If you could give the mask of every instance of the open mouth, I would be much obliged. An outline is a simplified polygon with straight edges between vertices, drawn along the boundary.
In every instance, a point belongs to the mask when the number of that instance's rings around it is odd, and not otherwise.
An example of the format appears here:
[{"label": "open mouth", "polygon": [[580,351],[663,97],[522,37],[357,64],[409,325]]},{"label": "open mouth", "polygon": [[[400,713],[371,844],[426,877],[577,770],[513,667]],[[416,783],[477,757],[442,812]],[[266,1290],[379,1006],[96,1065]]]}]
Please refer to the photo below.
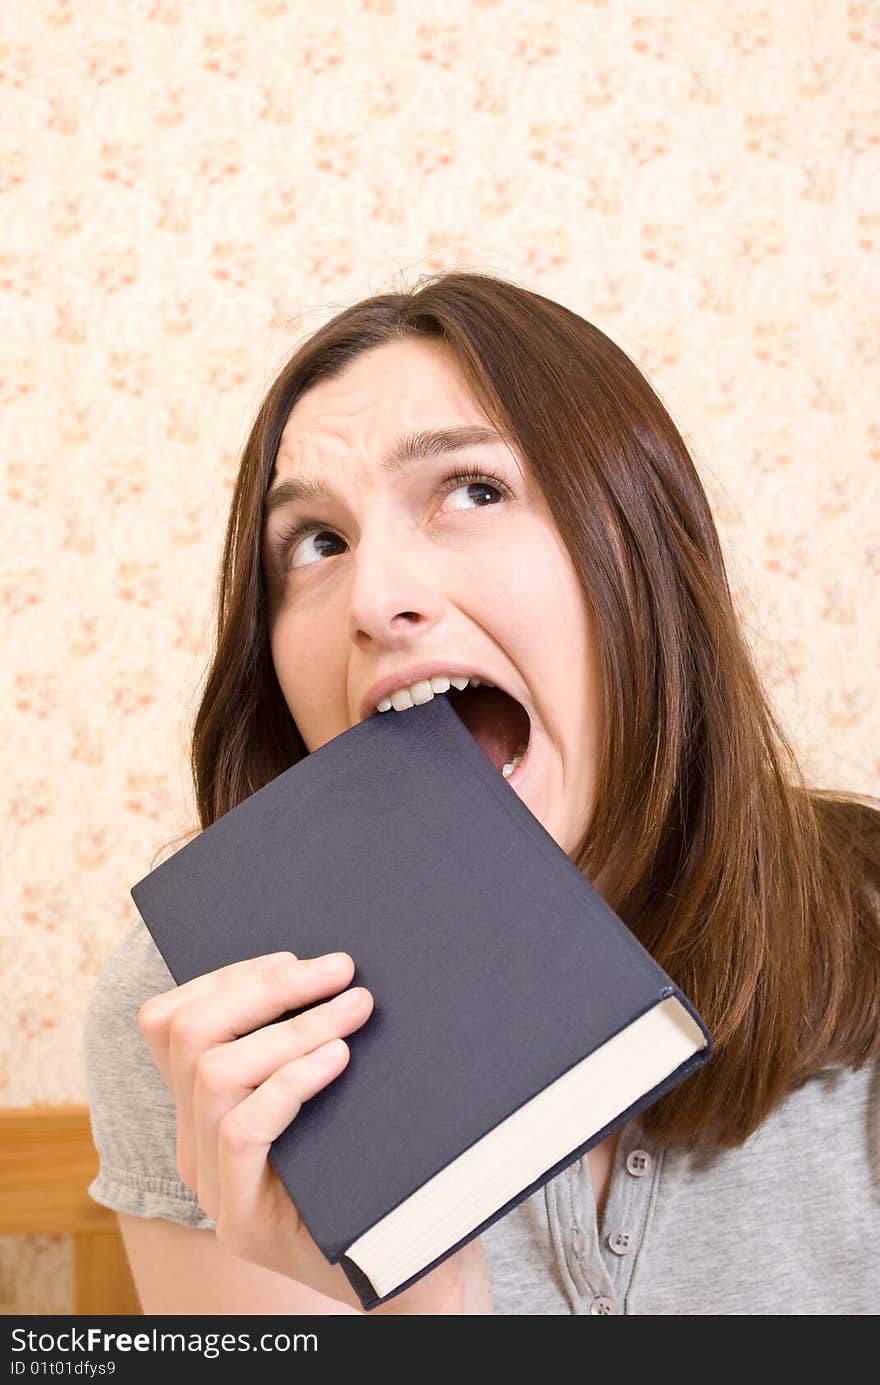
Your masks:
[{"label": "open mouth", "polygon": [[496,768],[508,778],[515,773],[528,751],[531,726],[529,716],[524,706],[500,688],[483,685],[475,687],[469,684],[464,690],[451,688],[447,694],[458,716]]}]

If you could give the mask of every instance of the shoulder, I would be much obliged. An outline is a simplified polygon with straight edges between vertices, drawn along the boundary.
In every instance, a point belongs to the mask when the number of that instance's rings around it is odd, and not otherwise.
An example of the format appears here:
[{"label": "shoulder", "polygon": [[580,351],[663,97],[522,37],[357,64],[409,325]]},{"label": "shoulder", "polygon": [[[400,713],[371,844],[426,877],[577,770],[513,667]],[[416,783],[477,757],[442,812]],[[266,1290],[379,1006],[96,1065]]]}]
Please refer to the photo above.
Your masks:
[{"label": "shoulder", "polygon": [[105,961],[89,999],[83,1034],[85,1067],[92,1134],[100,1159],[99,1173],[88,1189],[94,1201],[137,1216],[164,1217],[192,1226],[210,1228],[215,1224],[200,1209],[194,1193],[180,1179],[176,1161],[176,1110],[173,1097],[155,1065],[137,1022],[140,1006],[152,996],[173,988],[175,983],[144,923],[139,919],[129,927]]},{"label": "shoulder", "polygon": [[843,1221],[861,1204],[868,1189],[880,1206],[880,1056],[875,1055],[860,1067],[831,1066],[819,1072],[783,1097],[764,1122],[736,1149],[684,1156],[666,1154],[671,1164],[699,1177],[713,1193],[739,1200],[747,1183],[753,1191],[752,1205],[764,1198],[768,1216],[774,1204],[778,1217],[781,1201],[802,1195],[809,1205],[827,1204],[830,1225]]},{"label": "shoulder", "polygon": [[[859,1068],[830,1066],[787,1094],[739,1147],[686,1151],[639,1141],[658,1158],[650,1214],[650,1237],[640,1258],[638,1289],[628,1311],[644,1314],[692,1313],[717,1314],[875,1313],[880,1268],[880,1061],[876,1056]],[[630,1200],[640,1192],[627,1189]]]},{"label": "shoulder", "polygon": [[105,959],[90,999],[87,1024],[90,1028],[121,1024],[127,1028],[133,1020],[136,1025],[138,1008],[148,997],[172,988],[176,984],[142,920],[138,919],[126,931]]},{"label": "shoulder", "polygon": [[777,1113],[777,1122],[781,1130],[796,1138],[809,1132],[814,1139],[820,1132],[831,1145],[842,1148],[848,1144],[854,1148],[875,1146],[880,1132],[880,1055],[875,1055],[859,1067],[836,1065],[817,1073],[782,1102]]}]

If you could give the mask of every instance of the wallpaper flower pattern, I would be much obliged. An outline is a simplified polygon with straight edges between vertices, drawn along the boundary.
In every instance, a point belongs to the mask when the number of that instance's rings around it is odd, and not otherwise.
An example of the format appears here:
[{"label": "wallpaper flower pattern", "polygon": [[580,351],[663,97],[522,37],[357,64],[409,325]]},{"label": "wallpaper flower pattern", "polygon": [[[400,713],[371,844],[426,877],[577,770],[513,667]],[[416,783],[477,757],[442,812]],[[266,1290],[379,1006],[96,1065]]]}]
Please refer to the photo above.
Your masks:
[{"label": "wallpaper flower pattern", "polygon": [[[159,846],[193,821],[185,740],[209,646],[214,578],[238,452],[264,387],[297,340],[345,303],[446,267],[506,274],[564,302],[608,332],[647,373],[688,440],[714,506],[738,603],[767,686],[814,782],[880,793],[880,481],[877,277],[880,9],[843,0],[642,0],[330,0],[9,0],[0,13],[0,385],[3,499],[0,605],[3,620],[4,982],[7,1022],[0,1048],[0,1087],[6,1105],[85,1100],[80,1034],[88,997],[104,957],[136,915],[128,891]],[[46,1237],[0,1243],[2,1311],[67,1311],[70,1247]]]}]

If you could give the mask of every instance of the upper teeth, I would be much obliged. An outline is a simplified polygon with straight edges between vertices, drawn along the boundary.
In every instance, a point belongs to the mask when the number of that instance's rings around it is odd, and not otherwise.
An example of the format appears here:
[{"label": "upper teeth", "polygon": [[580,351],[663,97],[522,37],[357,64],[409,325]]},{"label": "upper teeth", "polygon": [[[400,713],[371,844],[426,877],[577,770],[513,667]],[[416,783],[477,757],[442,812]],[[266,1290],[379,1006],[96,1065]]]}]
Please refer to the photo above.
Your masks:
[{"label": "upper teeth", "polygon": [[376,711],[384,712],[393,708],[398,711],[429,702],[435,695],[448,692],[451,685],[462,691],[469,683],[473,686],[496,686],[476,676],[471,677],[455,675],[437,675],[394,690],[376,705]]}]

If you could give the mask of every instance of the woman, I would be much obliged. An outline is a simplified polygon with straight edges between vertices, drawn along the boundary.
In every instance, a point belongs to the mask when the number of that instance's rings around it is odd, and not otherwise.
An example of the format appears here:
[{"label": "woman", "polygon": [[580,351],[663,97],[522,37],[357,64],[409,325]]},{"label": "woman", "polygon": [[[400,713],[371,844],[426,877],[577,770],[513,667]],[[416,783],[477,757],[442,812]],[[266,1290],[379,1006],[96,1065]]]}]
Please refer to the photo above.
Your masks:
[{"label": "woman", "polygon": [[[880,820],[875,801],[807,788],[761,688],[735,616],[715,528],[696,472],[673,422],[633,362],[595,327],[548,298],[484,275],[455,272],[343,310],[300,347],[269,390],[245,447],[232,504],[220,579],[217,647],[193,730],[192,767],[202,829],[302,757],[373,712],[377,684],[428,696],[444,673],[472,673],[506,687],[526,706],[532,725],[529,757],[507,782],[694,1003],[714,1036],[713,1060],[376,1314],[867,1313],[880,1310]],[[270,1143],[348,1063],[347,1037],[369,1022],[373,997],[352,982],[357,944],[323,970],[320,958],[258,958],[175,986],[140,920],[107,961],[91,1004],[86,1034],[92,1124],[102,1163],[91,1196],[116,1210],[146,1313],[340,1313],[361,1311],[342,1270],[323,1261],[266,1157]],[[315,1002],[305,1017],[275,1025],[281,1013]],[[407,696],[395,694],[389,715],[406,715]]]}]

